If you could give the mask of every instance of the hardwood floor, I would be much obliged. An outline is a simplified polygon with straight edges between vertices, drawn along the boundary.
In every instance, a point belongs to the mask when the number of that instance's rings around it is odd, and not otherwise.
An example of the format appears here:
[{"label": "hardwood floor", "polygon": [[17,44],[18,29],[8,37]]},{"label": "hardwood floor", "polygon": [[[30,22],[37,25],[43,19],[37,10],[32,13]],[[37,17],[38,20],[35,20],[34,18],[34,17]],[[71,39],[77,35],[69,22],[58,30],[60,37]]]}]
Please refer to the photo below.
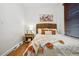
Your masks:
[{"label": "hardwood floor", "polygon": [[25,51],[29,44],[30,43],[23,43],[22,45],[17,48],[17,49],[10,52],[7,56],[23,56],[24,51]]}]

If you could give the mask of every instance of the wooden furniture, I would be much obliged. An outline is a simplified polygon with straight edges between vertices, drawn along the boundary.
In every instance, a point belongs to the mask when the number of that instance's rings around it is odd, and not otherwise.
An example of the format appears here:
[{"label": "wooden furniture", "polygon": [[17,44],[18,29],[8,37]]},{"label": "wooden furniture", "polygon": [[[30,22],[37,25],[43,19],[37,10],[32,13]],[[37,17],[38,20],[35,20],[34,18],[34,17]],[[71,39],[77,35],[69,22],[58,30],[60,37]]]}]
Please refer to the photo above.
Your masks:
[{"label": "wooden furniture", "polygon": [[65,18],[64,24],[65,22],[64,26],[65,24],[65,35],[66,35],[79,38],[79,3],[64,3],[64,18],[65,16],[64,20]]},{"label": "wooden furniture", "polygon": [[[42,29],[42,33],[44,33],[44,31],[48,31],[44,28],[51,29],[57,29],[57,25],[54,23],[40,23],[42,24],[38,23],[40,24],[36,24],[36,33],[38,33],[38,30],[39,28]],[[55,35],[55,31],[51,30],[53,34],[54,33]],[[50,31],[50,30],[49,29],[49,31]]]},{"label": "wooden furniture", "polygon": [[34,34],[32,33],[27,33],[29,34],[25,34],[25,39],[24,40],[25,42],[29,42],[33,40],[34,36]]}]

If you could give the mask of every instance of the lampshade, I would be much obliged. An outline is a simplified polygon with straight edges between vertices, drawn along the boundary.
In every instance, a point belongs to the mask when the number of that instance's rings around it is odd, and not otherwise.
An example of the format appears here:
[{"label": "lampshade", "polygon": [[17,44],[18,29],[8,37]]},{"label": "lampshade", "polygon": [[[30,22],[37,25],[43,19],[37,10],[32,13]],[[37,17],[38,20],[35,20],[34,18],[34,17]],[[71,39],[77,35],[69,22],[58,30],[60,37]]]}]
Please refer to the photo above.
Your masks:
[{"label": "lampshade", "polygon": [[33,27],[33,25],[29,25],[29,30],[33,30],[34,25]]}]

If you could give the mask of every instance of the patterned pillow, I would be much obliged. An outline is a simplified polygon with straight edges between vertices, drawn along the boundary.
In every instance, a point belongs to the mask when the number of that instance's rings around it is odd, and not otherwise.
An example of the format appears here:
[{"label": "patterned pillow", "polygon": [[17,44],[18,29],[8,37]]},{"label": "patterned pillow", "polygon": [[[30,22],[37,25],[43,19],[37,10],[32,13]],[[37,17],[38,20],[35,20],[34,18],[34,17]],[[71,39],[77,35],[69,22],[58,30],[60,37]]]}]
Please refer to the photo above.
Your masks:
[{"label": "patterned pillow", "polygon": [[48,42],[49,43],[47,43],[44,45],[48,48],[53,48],[55,46],[53,44]]},{"label": "patterned pillow", "polygon": [[64,41],[63,40],[59,40],[60,43],[63,44],[64,44]]}]

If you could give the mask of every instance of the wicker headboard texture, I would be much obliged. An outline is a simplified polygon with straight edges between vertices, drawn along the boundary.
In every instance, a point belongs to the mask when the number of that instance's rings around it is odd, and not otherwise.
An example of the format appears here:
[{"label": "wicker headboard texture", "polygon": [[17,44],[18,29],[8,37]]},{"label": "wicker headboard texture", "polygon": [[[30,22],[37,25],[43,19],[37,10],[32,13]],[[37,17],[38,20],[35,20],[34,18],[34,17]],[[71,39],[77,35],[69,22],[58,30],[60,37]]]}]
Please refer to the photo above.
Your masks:
[{"label": "wicker headboard texture", "polygon": [[50,29],[57,29],[57,25],[53,23],[40,23],[42,24],[38,23],[40,24],[36,24],[36,35],[38,32],[39,27],[41,29],[47,28]]}]

